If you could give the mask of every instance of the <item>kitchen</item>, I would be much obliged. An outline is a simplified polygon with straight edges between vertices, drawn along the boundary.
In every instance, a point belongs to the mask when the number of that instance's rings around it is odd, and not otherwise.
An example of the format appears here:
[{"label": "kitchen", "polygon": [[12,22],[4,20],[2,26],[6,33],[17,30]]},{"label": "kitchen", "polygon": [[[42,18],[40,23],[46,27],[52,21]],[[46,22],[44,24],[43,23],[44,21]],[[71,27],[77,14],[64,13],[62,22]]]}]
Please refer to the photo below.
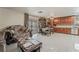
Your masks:
[{"label": "kitchen", "polygon": [[72,16],[59,17],[57,17],[53,19],[51,19],[51,24],[54,28],[54,32],[62,33],[66,34],[79,35],[79,24],[78,26],[79,23],[78,18],[79,20],[79,16],[72,15]]},{"label": "kitchen", "polygon": [[[29,22],[25,22],[23,21],[27,19],[24,19],[24,16],[26,12],[19,15],[18,13],[17,15],[18,11],[17,12],[16,14],[16,11],[17,10],[13,10],[16,9],[18,10],[19,8],[19,6],[18,8],[12,8],[14,9],[11,8],[7,9],[5,8],[1,8],[1,14],[2,12],[1,16],[2,16],[1,20],[2,18],[1,22],[1,26],[3,26],[3,24],[8,26],[13,25],[20,25],[18,24],[23,25],[21,24],[25,25],[29,25],[28,27],[30,30],[32,34],[31,38],[34,40],[38,40],[38,41],[42,42],[42,47],[40,51],[41,52],[64,52],[62,51],[66,52],[75,51],[79,51],[79,17],[78,15],[68,14],[68,12],[72,11],[72,8],[64,8],[66,7],[61,8],[55,7],[56,8],[52,7],[48,8],[46,7],[42,8],[44,7],[40,7],[36,8],[38,7],[30,8],[32,7],[26,8],[30,10],[30,13],[32,13],[32,15],[28,13],[29,15]],[[18,49],[17,51],[17,46],[15,45],[11,46],[12,47],[8,46],[13,50],[6,49],[9,51],[14,51],[12,52],[19,51]],[[41,29],[45,30],[41,32],[41,30],[39,33],[39,29]],[[7,22],[4,22],[2,21],[7,19],[8,20]],[[21,21],[18,21],[18,20],[20,17]],[[14,21],[16,21],[17,19],[18,23]],[[39,13],[40,10],[42,13]],[[24,8],[25,10],[27,9],[25,8]],[[3,16],[4,14],[5,16],[5,17]],[[7,23],[8,21],[9,21],[9,23]],[[21,8],[20,9],[24,9],[22,8]],[[54,10],[52,11],[49,10]],[[9,13],[6,12],[8,11]],[[48,14],[53,14],[51,15]],[[16,18],[14,17],[17,16]],[[13,12],[15,11],[15,13]],[[9,15],[11,16],[8,16]],[[13,20],[14,19],[16,20]],[[42,26],[39,26],[40,25]],[[51,33],[52,32],[54,33]]]}]

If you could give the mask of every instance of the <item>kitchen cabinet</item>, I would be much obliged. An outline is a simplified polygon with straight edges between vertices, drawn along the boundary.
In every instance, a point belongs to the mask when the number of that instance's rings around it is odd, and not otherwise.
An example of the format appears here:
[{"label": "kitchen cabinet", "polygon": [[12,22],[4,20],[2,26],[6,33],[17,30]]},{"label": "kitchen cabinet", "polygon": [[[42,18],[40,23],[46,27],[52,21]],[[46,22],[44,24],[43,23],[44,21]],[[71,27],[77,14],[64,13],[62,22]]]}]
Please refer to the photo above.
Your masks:
[{"label": "kitchen cabinet", "polygon": [[60,24],[60,18],[56,18],[53,20],[53,24],[57,24],[56,25]]},{"label": "kitchen cabinet", "polygon": [[68,24],[72,25],[74,21],[74,17],[67,17],[66,22],[66,24]]},{"label": "kitchen cabinet", "polygon": [[66,34],[71,34],[71,28],[66,28],[65,31]]},{"label": "kitchen cabinet", "polygon": [[61,28],[54,28],[54,32],[61,32]]},{"label": "kitchen cabinet", "polygon": [[[54,32],[62,33],[69,34],[73,34],[71,33],[72,31],[72,26],[74,23],[74,16],[68,16],[64,17],[57,17],[53,19],[53,23],[51,22],[52,23],[54,28]],[[64,26],[64,27],[63,28],[63,26]]]},{"label": "kitchen cabinet", "polygon": [[63,29],[61,28],[54,28],[54,32],[59,32],[57,33],[63,32]]},{"label": "kitchen cabinet", "polygon": [[58,25],[63,24],[68,25],[72,25],[74,20],[74,17],[70,16],[66,17],[59,17],[55,18],[54,17],[53,24]]},{"label": "kitchen cabinet", "polygon": [[71,34],[71,28],[54,28],[54,32],[63,33],[67,34]]}]

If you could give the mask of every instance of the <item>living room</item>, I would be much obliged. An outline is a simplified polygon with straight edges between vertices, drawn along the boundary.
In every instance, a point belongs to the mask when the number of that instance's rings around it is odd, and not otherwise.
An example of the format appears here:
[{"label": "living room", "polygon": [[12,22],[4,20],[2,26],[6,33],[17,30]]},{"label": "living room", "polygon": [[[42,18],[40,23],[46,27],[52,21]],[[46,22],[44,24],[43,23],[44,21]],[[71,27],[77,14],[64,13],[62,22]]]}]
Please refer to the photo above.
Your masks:
[{"label": "living room", "polygon": [[[3,52],[28,52],[26,51],[31,52],[39,52],[37,51],[42,52],[72,52],[79,51],[79,38],[78,40],[79,36],[79,14],[78,16],[79,10],[78,12],[79,8],[77,7],[1,7],[0,10],[0,32],[4,35],[0,36],[1,39],[0,38],[1,45],[0,45],[2,48],[0,49],[2,53]],[[8,36],[9,35],[5,35],[6,33],[6,31],[13,33],[14,37],[14,38],[12,39],[17,38],[17,40],[15,39],[16,41],[21,43],[21,42],[25,42],[21,40],[27,39],[28,43],[24,45],[24,43],[23,44],[23,45],[29,47],[27,46],[32,46],[30,50],[30,48],[27,50],[24,46],[23,48],[22,44],[18,46],[16,45],[18,44],[12,43],[11,44],[11,40]],[[37,44],[35,45],[32,44],[32,43]],[[1,37],[4,37],[4,40],[3,38],[2,38]],[[6,38],[8,39],[5,39],[5,36]],[[38,43],[39,43],[38,46],[37,43]],[[21,36],[22,33],[22,38]],[[31,43],[28,42],[30,41]],[[10,39],[10,41],[8,40]],[[20,34],[17,34],[18,33]],[[17,36],[18,35],[20,36]],[[37,49],[34,49],[35,48]]]}]

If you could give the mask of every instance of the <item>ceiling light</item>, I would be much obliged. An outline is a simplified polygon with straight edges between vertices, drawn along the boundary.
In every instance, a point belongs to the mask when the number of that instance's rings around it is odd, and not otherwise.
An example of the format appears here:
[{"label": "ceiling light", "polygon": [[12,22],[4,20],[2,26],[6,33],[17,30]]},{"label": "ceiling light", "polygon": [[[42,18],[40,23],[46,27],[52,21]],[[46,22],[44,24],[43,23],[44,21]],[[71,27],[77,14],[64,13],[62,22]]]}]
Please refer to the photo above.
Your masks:
[{"label": "ceiling light", "polygon": [[50,19],[54,19],[54,17],[50,17]]},{"label": "ceiling light", "polygon": [[43,13],[43,11],[38,11],[38,13]]}]

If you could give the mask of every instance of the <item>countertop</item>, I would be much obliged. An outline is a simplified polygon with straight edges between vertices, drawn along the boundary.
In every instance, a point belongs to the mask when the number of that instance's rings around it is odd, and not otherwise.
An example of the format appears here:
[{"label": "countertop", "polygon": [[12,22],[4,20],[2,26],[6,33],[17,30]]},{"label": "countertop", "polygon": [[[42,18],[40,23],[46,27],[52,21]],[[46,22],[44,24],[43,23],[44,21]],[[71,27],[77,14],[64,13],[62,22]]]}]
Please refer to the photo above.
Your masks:
[{"label": "countertop", "polygon": [[53,28],[79,28],[79,26],[75,26],[69,25],[58,25]]},{"label": "countertop", "polygon": [[55,28],[72,28],[72,26],[62,25],[59,25],[55,26]]}]

